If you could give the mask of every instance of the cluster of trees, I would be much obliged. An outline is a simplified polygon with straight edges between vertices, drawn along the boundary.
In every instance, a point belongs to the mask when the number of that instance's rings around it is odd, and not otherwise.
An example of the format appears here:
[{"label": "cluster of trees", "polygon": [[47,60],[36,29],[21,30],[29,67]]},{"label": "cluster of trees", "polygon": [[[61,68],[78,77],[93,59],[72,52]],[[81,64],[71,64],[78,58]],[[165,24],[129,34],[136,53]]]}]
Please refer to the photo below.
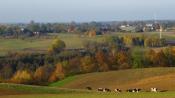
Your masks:
[{"label": "cluster of trees", "polygon": [[145,46],[148,47],[161,47],[166,45],[166,41],[167,40],[153,37],[148,37],[150,38],[146,38],[145,41]]},{"label": "cluster of trees", "polygon": [[163,38],[161,39],[157,37],[143,37],[145,36],[139,37],[125,36],[122,38],[124,39],[124,43],[127,45],[134,46],[138,46],[153,47],[161,47],[166,46],[166,40]]},{"label": "cluster of trees", "polygon": [[[102,34],[100,33],[117,32],[123,32],[123,30],[119,27],[122,25],[129,25],[133,27],[135,27],[135,32],[143,32],[143,29],[146,24],[154,24],[154,21],[142,21],[124,22],[126,21],[120,22],[97,22],[81,23],[77,23],[73,22],[69,23],[36,23],[33,21],[32,21],[28,24],[1,24],[0,27],[0,36],[11,36],[15,37],[22,36],[32,36],[32,33],[35,32],[40,32],[41,34],[52,33],[61,33],[66,32],[83,33],[88,32],[92,30],[95,30],[97,33]],[[167,29],[173,28],[175,26],[175,22],[173,21],[157,21],[161,24],[162,28]]]},{"label": "cluster of trees", "polygon": [[[172,47],[162,50],[149,50],[145,51],[141,50],[135,51],[132,49],[126,47],[125,42],[131,42],[129,41],[125,41],[125,38],[121,37],[117,37],[111,36],[113,37],[107,37],[103,43],[89,42],[85,42],[85,48],[81,49],[75,49],[67,50],[65,44],[62,40],[58,39],[54,40],[52,44],[47,53],[43,54],[33,53],[21,53],[23,52],[15,53],[10,53],[6,56],[0,58],[0,81],[5,82],[9,82],[26,84],[30,84],[47,85],[48,83],[63,79],[65,77],[72,75],[84,73],[97,72],[102,72],[112,70],[116,70],[134,68],[157,67],[161,66],[162,67],[175,67],[175,53]],[[137,38],[133,38],[131,39],[132,44],[139,45],[143,43],[141,39]]]}]

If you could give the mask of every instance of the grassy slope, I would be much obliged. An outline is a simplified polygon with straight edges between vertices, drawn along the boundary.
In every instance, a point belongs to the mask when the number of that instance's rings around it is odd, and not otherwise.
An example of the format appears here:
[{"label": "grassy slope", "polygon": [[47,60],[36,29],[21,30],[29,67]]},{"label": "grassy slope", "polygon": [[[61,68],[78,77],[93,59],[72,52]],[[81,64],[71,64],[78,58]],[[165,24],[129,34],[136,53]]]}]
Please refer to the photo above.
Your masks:
[{"label": "grassy slope", "polygon": [[[152,87],[156,87],[163,90],[175,90],[175,68],[149,68],[145,69],[135,69],[120,71],[105,72],[99,73],[93,73],[75,76],[72,81],[69,77],[65,80],[57,82],[58,83],[51,84],[51,86],[57,86],[66,88],[83,89],[88,86],[90,86],[96,89],[100,87],[107,87],[112,89],[116,88],[125,89],[123,90],[130,88],[142,88],[146,90],[150,89]],[[68,81],[65,83],[61,83],[65,81]]]},{"label": "grassy slope", "polygon": [[11,95],[16,94],[62,94],[66,93],[67,94],[71,93],[75,93],[79,92],[77,93],[82,93],[86,92],[87,94],[87,91],[83,90],[67,89],[59,88],[52,87],[42,86],[38,86],[26,85],[14,84],[0,83],[0,95],[7,95],[11,94],[9,95],[13,94]]},{"label": "grassy slope", "polygon": [[[0,98],[175,98],[175,93],[170,91],[166,92],[154,93],[149,92],[137,93],[117,93],[119,94],[113,93],[100,93],[95,91],[91,92],[84,90],[66,89],[62,89],[63,87],[72,88],[83,88],[86,86],[99,87],[114,87],[118,88],[120,83],[121,89],[123,85],[124,89],[126,87],[132,86],[136,87],[136,85],[140,85],[145,86],[152,84],[155,86],[157,84],[162,85],[166,87],[171,84],[172,84],[170,89],[174,90],[175,76],[175,68],[149,68],[147,69],[137,69],[118,71],[107,72],[97,73],[93,73],[81,75],[70,77],[65,80],[52,84],[52,86],[61,86],[62,88],[49,87],[43,86],[20,85],[16,84],[10,84],[0,83]],[[169,81],[169,83],[166,82]]]}]

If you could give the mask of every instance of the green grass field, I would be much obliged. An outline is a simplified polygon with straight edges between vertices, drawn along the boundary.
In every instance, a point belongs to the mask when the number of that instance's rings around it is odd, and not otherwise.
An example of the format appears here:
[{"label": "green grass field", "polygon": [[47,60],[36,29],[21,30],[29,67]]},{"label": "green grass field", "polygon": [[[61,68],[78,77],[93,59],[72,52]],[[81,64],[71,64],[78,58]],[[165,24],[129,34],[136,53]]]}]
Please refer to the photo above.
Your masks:
[{"label": "green grass field", "polygon": [[92,94],[86,93],[82,93],[84,94],[80,93],[66,94],[45,94],[29,95],[14,95],[4,96],[0,96],[0,98],[2,97],[3,98],[175,98],[175,93],[173,92],[168,92],[166,93],[122,93],[118,94],[114,93],[90,93]]},{"label": "green grass field", "polygon": [[[31,52],[34,51],[38,51],[38,52],[47,50],[51,44],[55,37],[57,37],[64,41],[66,43],[66,47],[69,48],[82,48],[85,41],[93,41],[100,42],[104,41],[105,37],[106,36],[123,36],[127,35],[134,36],[151,36],[151,37],[155,36],[159,37],[159,33],[157,32],[151,32],[147,33],[114,33],[110,35],[103,35],[98,36],[90,38],[90,37],[85,36],[83,37],[77,34],[70,34],[64,33],[51,35],[54,37],[48,38],[43,37],[39,38],[27,38],[23,40],[21,39],[0,39],[0,55],[4,55],[11,51],[15,52],[16,51],[27,51]],[[167,39],[175,39],[175,34],[173,33],[163,33],[163,37]]]},{"label": "green grass field", "polygon": [[[114,33],[110,35],[99,35],[101,36],[91,37],[92,38],[85,36],[83,37],[77,34],[69,34],[65,33],[57,34],[52,34],[50,35],[54,37],[48,38],[43,37],[39,38],[27,38],[23,40],[21,39],[0,39],[0,55],[4,55],[11,51],[27,51],[31,52],[34,51],[38,51],[38,52],[47,50],[51,44],[55,37],[57,37],[64,41],[66,43],[66,47],[69,48],[82,48],[85,41],[93,41],[100,42],[104,41],[105,37],[106,36],[123,36],[127,35],[134,36],[148,36],[155,37],[155,36],[159,37],[159,33],[157,32],[149,32],[147,33]],[[163,33],[163,37],[167,39],[175,39],[175,35],[174,33],[170,33],[167,32]]]},{"label": "green grass field", "polygon": [[47,38],[27,38],[23,40],[21,39],[0,39],[0,55],[4,55],[8,53],[9,52],[14,51],[12,52],[19,51],[26,51],[30,52],[34,51],[38,51],[38,52],[47,50],[51,45],[51,44],[56,36],[62,40],[66,43],[66,47],[69,48],[81,48],[83,47],[83,43],[88,40],[93,41],[100,42],[104,40],[104,36],[99,36],[91,38],[87,37],[80,37],[79,35],[73,34],[59,34],[55,35],[55,37]]},{"label": "green grass field", "polygon": [[91,91],[80,90],[62,89],[46,87],[34,86],[25,85],[7,84],[0,84],[0,98],[175,98],[175,92],[159,92],[155,93],[149,92],[131,93],[125,93],[127,92],[119,93],[110,92],[112,93],[106,93],[94,91],[89,92]]}]

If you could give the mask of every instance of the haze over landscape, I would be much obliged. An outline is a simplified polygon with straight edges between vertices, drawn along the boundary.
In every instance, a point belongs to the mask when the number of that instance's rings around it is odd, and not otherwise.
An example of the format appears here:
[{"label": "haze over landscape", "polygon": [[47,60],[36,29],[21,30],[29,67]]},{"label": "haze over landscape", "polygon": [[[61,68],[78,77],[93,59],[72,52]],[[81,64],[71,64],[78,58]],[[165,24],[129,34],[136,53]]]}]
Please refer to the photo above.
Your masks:
[{"label": "haze over landscape", "polygon": [[175,12],[171,11],[171,9],[175,9],[175,1],[173,0],[85,0],[33,0],[1,0],[0,3],[0,10],[1,14],[0,17],[0,21],[1,23],[24,22],[29,22],[30,20],[34,20],[38,22],[69,22],[74,21],[79,22],[100,21],[112,21],[131,20],[147,20],[154,19],[154,16],[156,13],[157,19],[166,20],[174,20],[175,18]]}]

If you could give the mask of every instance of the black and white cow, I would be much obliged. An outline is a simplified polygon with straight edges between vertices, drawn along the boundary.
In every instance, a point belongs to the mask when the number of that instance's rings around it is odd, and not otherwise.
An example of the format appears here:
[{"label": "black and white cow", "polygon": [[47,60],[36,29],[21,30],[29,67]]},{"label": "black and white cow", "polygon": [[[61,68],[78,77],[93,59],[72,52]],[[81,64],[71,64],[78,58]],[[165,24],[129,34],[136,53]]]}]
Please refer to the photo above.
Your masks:
[{"label": "black and white cow", "polygon": [[114,89],[114,91],[118,93],[122,92],[122,90],[120,89]]},{"label": "black and white cow", "polygon": [[103,92],[111,92],[111,90],[107,88],[105,88],[104,87]]},{"label": "black and white cow", "polygon": [[98,91],[103,92],[111,92],[111,90],[107,88],[98,88]]},{"label": "black and white cow", "polygon": [[128,89],[125,91],[129,92],[133,92],[133,89]]},{"label": "black and white cow", "polygon": [[127,92],[137,92],[137,93],[141,91],[141,89],[137,88],[133,88],[135,89],[128,89]]},{"label": "black and white cow", "polygon": [[103,92],[103,88],[98,88],[98,91]]}]

